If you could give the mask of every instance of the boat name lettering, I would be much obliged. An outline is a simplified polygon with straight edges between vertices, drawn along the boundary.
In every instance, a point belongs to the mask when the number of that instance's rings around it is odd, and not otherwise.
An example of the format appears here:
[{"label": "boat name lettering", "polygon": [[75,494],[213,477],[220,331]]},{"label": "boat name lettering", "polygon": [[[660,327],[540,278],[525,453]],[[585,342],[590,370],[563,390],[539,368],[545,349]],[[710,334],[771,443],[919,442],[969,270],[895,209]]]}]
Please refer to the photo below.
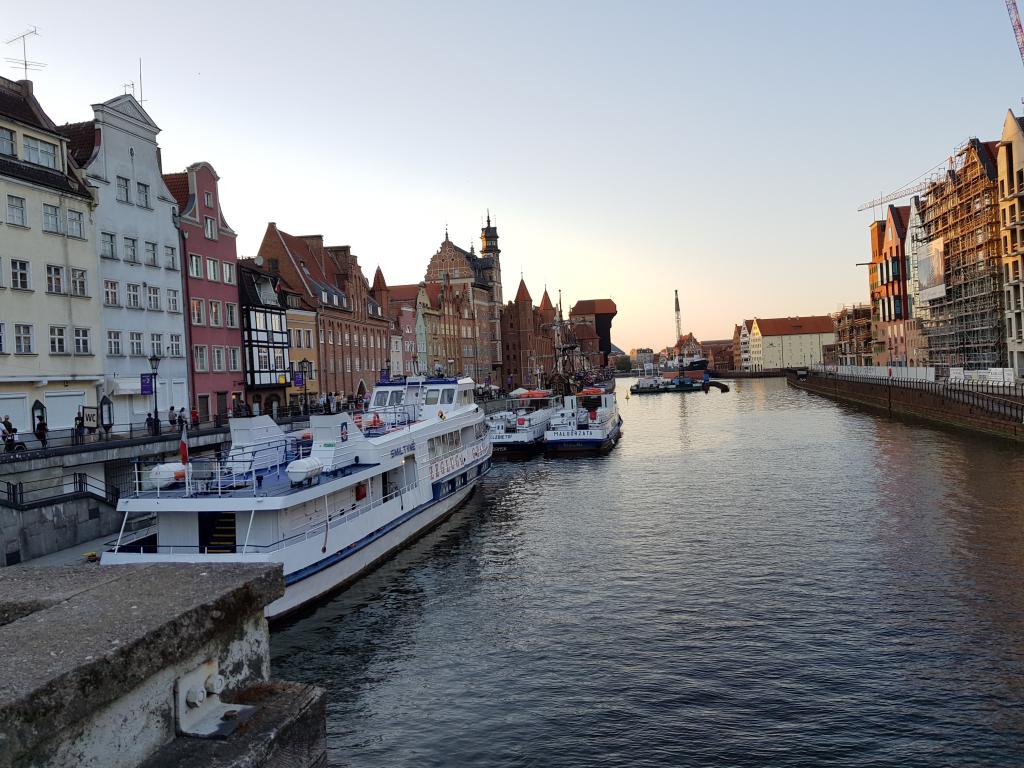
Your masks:
[{"label": "boat name lettering", "polygon": [[411,443],[392,449],[390,455],[393,458],[404,454],[413,452],[415,449],[415,443]]}]

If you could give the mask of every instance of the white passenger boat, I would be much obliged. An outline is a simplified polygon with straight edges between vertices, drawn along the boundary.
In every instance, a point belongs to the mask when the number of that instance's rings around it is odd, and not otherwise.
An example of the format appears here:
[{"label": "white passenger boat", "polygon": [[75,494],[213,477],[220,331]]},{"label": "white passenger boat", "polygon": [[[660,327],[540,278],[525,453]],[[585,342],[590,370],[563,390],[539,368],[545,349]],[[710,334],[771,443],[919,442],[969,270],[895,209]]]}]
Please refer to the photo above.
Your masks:
[{"label": "white passenger boat", "polygon": [[587,388],[574,395],[565,397],[562,405],[553,416],[544,437],[546,451],[557,453],[606,453],[614,448],[621,436],[622,419],[618,411],[615,393],[598,388]]},{"label": "white passenger boat", "polygon": [[[378,383],[373,392],[369,412],[353,418],[345,414],[310,417],[311,448],[305,450],[297,438],[286,434],[267,416],[231,420],[232,450],[222,459],[193,458],[182,467],[136,465],[135,493],[119,502],[125,523],[115,545],[101,556],[104,564],[171,562],[277,562],[283,565],[287,593],[266,608],[268,618],[277,618],[349,582],[410,540],[446,518],[467,498],[490,467],[492,450],[482,410],[474,403],[472,379],[412,379]],[[155,524],[134,532],[126,525],[131,517],[155,515]]]},{"label": "white passenger boat", "polygon": [[544,446],[544,435],[550,421],[561,404],[561,398],[555,395],[549,390],[529,390],[513,396],[509,399],[507,409],[491,413],[487,417],[488,434],[495,454],[522,455],[542,450]]}]

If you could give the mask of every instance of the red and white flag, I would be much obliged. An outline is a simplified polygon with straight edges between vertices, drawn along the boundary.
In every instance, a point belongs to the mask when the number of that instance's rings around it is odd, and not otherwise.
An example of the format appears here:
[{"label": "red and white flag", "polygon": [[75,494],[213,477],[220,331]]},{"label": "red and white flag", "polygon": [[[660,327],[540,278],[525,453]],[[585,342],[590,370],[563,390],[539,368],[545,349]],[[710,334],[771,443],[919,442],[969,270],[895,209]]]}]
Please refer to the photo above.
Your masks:
[{"label": "red and white flag", "polygon": [[186,428],[183,425],[179,447],[182,464],[188,464],[188,444]]}]

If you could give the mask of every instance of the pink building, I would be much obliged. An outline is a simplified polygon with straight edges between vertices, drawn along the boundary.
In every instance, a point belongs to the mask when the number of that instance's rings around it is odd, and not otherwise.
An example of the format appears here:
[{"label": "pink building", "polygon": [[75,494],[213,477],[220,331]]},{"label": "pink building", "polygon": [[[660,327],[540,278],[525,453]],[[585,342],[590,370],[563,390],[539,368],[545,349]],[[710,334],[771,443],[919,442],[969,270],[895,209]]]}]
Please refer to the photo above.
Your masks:
[{"label": "pink building", "polygon": [[178,202],[182,242],[183,263],[186,270],[185,310],[188,314],[187,332],[191,358],[189,366],[194,405],[203,420],[219,415],[227,415],[236,404],[244,401],[244,377],[242,369],[242,337],[240,324],[236,241],[236,235],[224,219],[219,200],[218,175],[208,162],[192,164],[185,172],[164,175],[165,183]]}]

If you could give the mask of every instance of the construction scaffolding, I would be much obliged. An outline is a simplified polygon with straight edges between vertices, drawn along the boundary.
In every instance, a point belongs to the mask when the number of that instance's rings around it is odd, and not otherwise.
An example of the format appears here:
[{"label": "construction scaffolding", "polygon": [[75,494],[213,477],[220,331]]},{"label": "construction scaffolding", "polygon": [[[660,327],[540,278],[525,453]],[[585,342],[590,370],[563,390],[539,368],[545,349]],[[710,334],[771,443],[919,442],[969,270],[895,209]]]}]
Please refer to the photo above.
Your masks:
[{"label": "construction scaffolding", "polygon": [[866,304],[848,305],[831,314],[835,329],[835,337],[834,364],[845,366],[872,366],[872,355],[871,306]]},{"label": "construction scaffolding", "polygon": [[945,171],[929,183],[922,201],[925,234],[929,243],[941,245],[944,295],[928,300],[922,323],[928,343],[928,365],[981,369],[1006,366],[1006,347],[1003,332],[1003,309],[996,157],[995,142],[988,144],[972,139],[956,150]]}]

